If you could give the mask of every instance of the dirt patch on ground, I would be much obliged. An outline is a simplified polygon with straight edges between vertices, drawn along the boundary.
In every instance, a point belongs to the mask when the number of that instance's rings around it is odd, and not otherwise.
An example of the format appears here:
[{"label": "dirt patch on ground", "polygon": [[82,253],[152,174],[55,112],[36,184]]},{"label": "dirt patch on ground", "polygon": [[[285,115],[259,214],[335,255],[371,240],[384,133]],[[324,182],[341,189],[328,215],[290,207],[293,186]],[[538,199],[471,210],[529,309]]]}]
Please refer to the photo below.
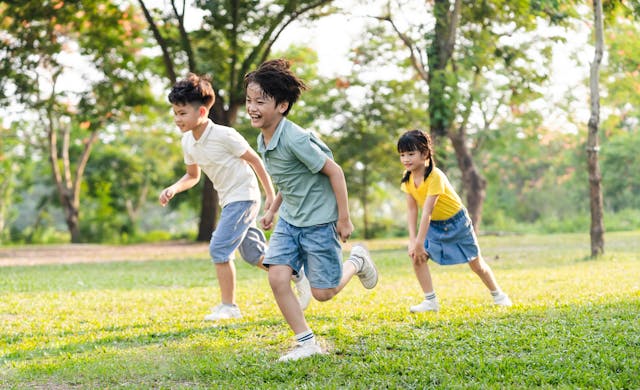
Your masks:
[{"label": "dirt patch on ground", "polygon": [[85,263],[115,261],[140,261],[191,258],[208,258],[208,243],[197,243],[185,241],[171,242],[122,245],[78,244],[44,245],[40,245],[6,248],[0,248],[0,266],[29,266],[47,264],[62,264]]}]

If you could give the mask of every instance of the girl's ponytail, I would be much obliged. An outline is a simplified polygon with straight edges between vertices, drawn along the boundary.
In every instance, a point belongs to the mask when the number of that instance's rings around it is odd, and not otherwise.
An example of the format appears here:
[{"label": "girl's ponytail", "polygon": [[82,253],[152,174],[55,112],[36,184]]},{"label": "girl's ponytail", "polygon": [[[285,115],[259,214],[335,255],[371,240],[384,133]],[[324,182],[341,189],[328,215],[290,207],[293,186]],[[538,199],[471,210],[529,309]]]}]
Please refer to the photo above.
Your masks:
[{"label": "girl's ponytail", "polygon": [[424,176],[424,180],[428,179],[427,178],[433,170],[434,164],[433,156],[430,152],[429,159],[429,165],[425,171]]},{"label": "girl's ponytail", "polygon": [[407,170],[405,172],[401,181],[401,183],[405,183],[409,181],[411,173]]}]

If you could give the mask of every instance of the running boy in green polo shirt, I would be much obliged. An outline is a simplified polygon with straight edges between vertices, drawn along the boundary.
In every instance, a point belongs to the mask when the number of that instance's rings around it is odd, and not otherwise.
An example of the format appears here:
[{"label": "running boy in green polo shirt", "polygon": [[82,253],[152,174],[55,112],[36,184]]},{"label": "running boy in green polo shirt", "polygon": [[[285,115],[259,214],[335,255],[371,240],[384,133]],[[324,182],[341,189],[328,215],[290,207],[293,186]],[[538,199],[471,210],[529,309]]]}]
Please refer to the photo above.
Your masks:
[{"label": "running boy in green polo shirt", "polygon": [[258,151],[262,156],[267,170],[278,190],[276,198],[261,220],[262,228],[268,229],[272,228],[275,213],[280,212],[263,264],[269,268],[269,281],[278,305],[285,319],[295,334],[298,345],[295,349],[281,357],[280,361],[295,360],[323,352],[306,321],[289,283],[292,273],[298,273],[303,267],[310,284],[313,297],[320,301],[327,301],[340,292],[355,274],[366,289],[372,289],[377,284],[378,274],[366,248],[361,245],[354,245],[348,259],[343,264],[340,240],[346,242],[353,230],[349,214],[346,182],[342,169],[334,161],[330,149],[317,137],[288,120],[286,115],[307,86],[291,72],[287,61],[280,59],[265,62],[256,70],[245,75],[246,107],[252,126],[260,129],[262,133],[258,137]]}]

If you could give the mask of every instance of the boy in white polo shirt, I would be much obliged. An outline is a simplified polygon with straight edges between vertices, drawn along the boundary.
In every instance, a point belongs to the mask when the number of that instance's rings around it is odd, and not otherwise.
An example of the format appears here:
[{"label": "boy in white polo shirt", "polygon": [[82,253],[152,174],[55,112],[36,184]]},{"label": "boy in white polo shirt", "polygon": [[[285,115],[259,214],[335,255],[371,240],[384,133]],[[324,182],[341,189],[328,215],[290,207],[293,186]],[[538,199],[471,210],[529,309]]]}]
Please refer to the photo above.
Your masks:
[{"label": "boy in white polo shirt", "polygon": [[[260,158],[243,137],[233,128],[215,124],[208,118],[209,112],[215,101],[215,95],[209,80],[190,73],[187,78],[176,83],[167,97],[172,104],[176,124],[183,134],[181,142],[186,166],[186,174],[173,184],[162,191],[159,197],[160,204],[164,206],[178,193],[193,187],[199,182],[201,168],[212,182],[217,191],[222,209],[217,227],[213,233],[210,244],[210,255],[215,265],[222,301],[205,319],[212,321],[241,317],[241,312],[235,301],[236,269],[233,261],[236,248],[247,263],[266,269],[262,264],[266,248],[266,240],[262,231],[257,228],[256,223],[261,197],[256,174],[265,192],[265,208],[269,210],[275,198],[273,185]],[[291,278],[295,281],[300,306],[304,309],[308,305],[311,295],[308,281],[301,272]]]}]

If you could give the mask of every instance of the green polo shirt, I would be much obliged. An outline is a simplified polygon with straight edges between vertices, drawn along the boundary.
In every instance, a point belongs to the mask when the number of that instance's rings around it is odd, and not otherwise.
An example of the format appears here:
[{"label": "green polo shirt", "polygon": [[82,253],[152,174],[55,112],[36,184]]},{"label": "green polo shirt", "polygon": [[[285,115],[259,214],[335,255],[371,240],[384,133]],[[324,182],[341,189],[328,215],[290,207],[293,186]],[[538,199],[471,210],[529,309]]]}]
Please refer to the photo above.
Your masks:
[{"label": "green polo shirt", "polygon": [[338,213],[336,198],[328,177],[320,172],[328,158],[334,159],[331,150],[318,138],[310,132],[303,129],[284,117],[278,125],[269,145],[264,145],[262,134],[258,135],[258,151],[262,156],[266,168],[283,199],[279,212],[280,217],[290,224],[299,227],[307,227],[337,221]]}]

